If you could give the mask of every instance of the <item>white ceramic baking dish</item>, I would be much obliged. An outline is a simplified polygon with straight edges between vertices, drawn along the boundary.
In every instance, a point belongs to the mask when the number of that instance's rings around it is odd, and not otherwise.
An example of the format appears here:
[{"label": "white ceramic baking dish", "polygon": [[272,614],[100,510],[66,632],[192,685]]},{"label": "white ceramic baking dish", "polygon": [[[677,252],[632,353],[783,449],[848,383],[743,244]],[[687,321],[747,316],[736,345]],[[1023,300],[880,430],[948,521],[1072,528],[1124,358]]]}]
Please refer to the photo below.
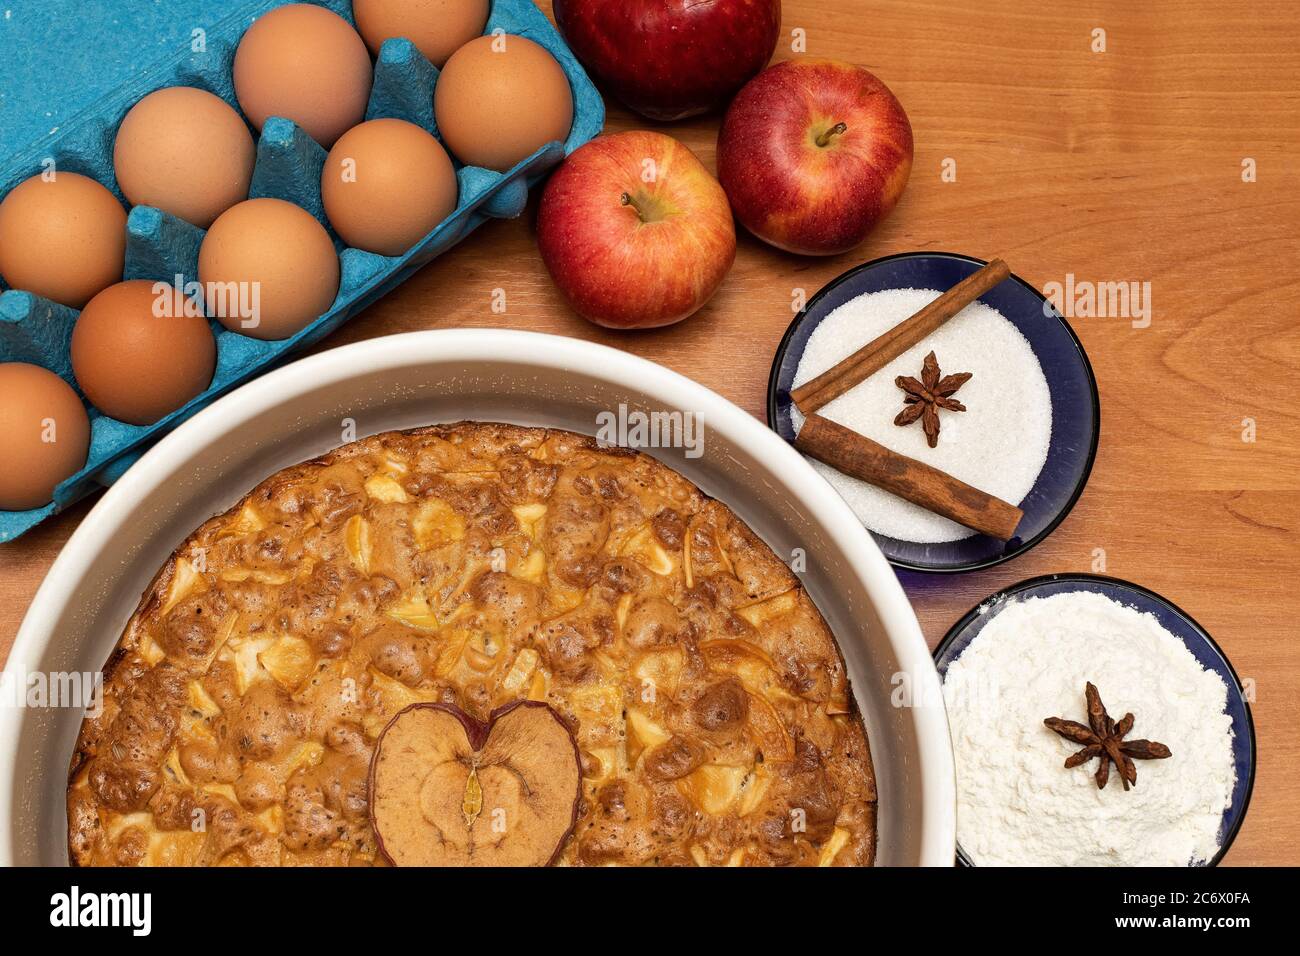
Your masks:
[{"label": "white ceramic baking dish", "polygon": [[[909,602],[874,542],[833,490],[785,442],[750,415],[693,381],[625,352],[564,337],[494,330],[442,330],[379,338],[325,352],[267,374],[214,403],[160,442],[103,495],[56,560],[24,619],[6,667],[6,680],[23,681],[33,673],[99,671],[153,574],[191,530],[238,499],[266,475],[341,444],[351,423],[357,437],[385,430],[466,419],[548,425],[596,435],[599,413],[628,410],[693,412],[704,422],[703,456],[692,457],[682,447],[647,450],[732,507],[782,557],[801,549],[807,560],[801,578],[840,642],[867,726],[880,793],[878,863],[888,865],[952,865],[955,843],[955,774],[937,675]],[[65,864],[65,774],[81,718],[79,709],[6,706],[0,714],[0,864]]]}]

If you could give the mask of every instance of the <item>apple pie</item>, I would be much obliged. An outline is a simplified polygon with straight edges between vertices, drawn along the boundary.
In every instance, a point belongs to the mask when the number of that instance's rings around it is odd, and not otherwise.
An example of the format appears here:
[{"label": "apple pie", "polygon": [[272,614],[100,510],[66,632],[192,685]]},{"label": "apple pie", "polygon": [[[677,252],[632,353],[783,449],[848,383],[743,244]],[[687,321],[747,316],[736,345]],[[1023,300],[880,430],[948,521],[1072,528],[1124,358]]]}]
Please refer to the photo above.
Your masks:
[{"label": "apple pie", "polygon": [[71,764],[68,793],[69,857],[79,865],[333,865],[429,863],[444,865],[870,865],[875,851],[876,792],[866,736],[833,635],[791,571],[729,509],[653,458],[563,431],[488,423],[463,423],[375,435],[269,477],[229,511],[206,522],[183,543],[150,584],[105,668],[102,708],[84,721]]}]

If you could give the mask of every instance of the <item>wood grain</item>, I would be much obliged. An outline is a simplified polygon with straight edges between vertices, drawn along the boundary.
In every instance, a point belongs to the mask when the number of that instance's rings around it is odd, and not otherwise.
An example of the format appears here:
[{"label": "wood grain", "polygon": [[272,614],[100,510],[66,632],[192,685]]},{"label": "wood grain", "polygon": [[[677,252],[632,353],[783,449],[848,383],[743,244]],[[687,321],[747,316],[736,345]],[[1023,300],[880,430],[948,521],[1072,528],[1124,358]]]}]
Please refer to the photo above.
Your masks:
[{"label": "wood grain", "polygon": [[[1285,0],[1226,6],[1217,0],[1045,4],[1024,0],[786,0],[780,58],[788,57],[790,30],[806,30],[808,53],[862,62],[892,86],[910,113],[916,137],[916,163],[908,190],[893,217],[856,252],[824,261],[795,258],[743,237],[734,271],[710,307],[678,328],[620,335],[593,328],[566,310],[535,252],[532,216],[489,224],[325,342],[323,348],[394,332],[460,326],[525,328],[580,337],[621,347],[691,376],[761,417],[769,365],[799,289],[810,294],[853,263],[919,248],[1004,257],[1015,272],[1040,288],[1071,273],[1079,280],[1150,282],[1152,317],[1146,328],[1126,318],[1078,318],[1073,323],[1093,361],[1103,398],[1101,449],[1089,487],[1069,519],[1042,546],[1006,566],[956,577],[902,576],[932,646],[958,616],[993,590],[1040,573],[1097,569],[1150,586],[1185,608],[1213,634],[1254,689],[1259,768],[1250,812],[1227,863],[1300,864],[1300,665],[1300,541],[1300,409],[1291,386],[1300,370],[1300,123],[1300,6]],[[7,653],[22,615],[54,556],[89,507],[85,502],[0,550],[0,653]],[[664,127],[713,165],[716,116]],[[610,129],[640,126],[621,108],[610,106]],[[506,291],[506,314],[490,310],[494,289]],[[1092,52],[1094,29],[1106,31],[1106,52]],[[1258,181],[1242,181],[1246,159],[1254,160]],[[945,159],[955,163],[956,182],[941,179]]]}]

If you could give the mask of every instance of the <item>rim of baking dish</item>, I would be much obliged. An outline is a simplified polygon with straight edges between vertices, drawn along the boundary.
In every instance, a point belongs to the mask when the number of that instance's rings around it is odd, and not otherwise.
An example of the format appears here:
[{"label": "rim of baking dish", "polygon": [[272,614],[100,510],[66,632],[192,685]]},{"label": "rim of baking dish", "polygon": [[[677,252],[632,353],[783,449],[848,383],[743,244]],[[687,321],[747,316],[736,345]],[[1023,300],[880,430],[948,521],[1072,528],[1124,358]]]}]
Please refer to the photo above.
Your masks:
[{"label": "rim of baking dish", "polygon": [[[878,545],[840,497],[793,448],[761,421],[718,394],[679,373],[619,349],[569,337],[526,331],[491,329],[444,329],[419,331],[369,339],[306,357],[263,375],[225,395],[165,436],[105,492],[69,538],[44,578],[21,623],[4,670],[25,674],[33,670],[62,606],[74,596],[68,583],[82,580],[131,509],[125,503],[140,500],[161,486],[198,448],[221,439],[268,405],[289,402],[299,395],[361,374],[437,361],[486,361],[509,364],[546,364],[559,369],[581,368],[611,382],[654,381],[653,393],[675,408],[702,408],[737,441],[762,454],[776,471],[798,476],[804,503],[851,566],[885,624],[901,670],[918,677],[920,700],[942,700],[938,674],[910,602]],[[956,790],[946,710],[941,706],[912,708],[920,742],[927,742],[934,758],[920,770],[922,790],[936,796],[923,810],[922,865],[951,865],[956,841]],[[13,774],[21,720],[13,714],[0,722],[0,829],[0,866],[12,862]]]},{"label": "rim of baking dish", "polygon": [[[1250,700],[1243,691],[1242,682],[1230,658],[1210,632],[1181,607],[1165,596],[1147,587],[1125,579],[1106,575],[1082,572],[1039,575],[1010,585],[986,597],[967,611],[950,627],[933,652],[936,668],[955,642],[975,620],[983,616],[992,606],[1002,604],[1012,597],[1048,584],[1098,584],[1113,588],[1131,591],[1165,606],[1177,617],[1181,618],[1204,639],[1225,665],[1243,704],[1249,736],[1249,769],[1240,811],[1224,836],[1223,842],[1215,856],[1204,864],[1205,868],[1217,867],[1232,846],[1246,818],[1252,797],[1257,767],[1257,737]],[[960,867],[975,868],[975,864],[957,842],[956,861]]]},{"label": "rim of baking dish", "polygon": [[[1088,485],[1098,452],[1101,428],[1100,395],[1095,372],[1081,340],[1071,324],[1053,308],[1053,313],[1072,341],[1085,370],[1092,406],[1092,435],[1083,470],[1076,485],[1056,516],[1039,533],[1011,551],[991,557],[947,565],[929,565],[888,557],[887,562],[898,569],[930,575],[961,574],[993,567],[1024,555],[1052,535],[1071,513]],[[963,261],[983,267],[989,261],[962,253],[934,250],[919,250],[881,256],[851,267],[830,280],[817,291],[788,325],[779,342],[770,367],[766,399],[766,415],[769,428],[779,436],[778,388],[781,368],[794,335],[807,320],[813,307],[840,285],[862,271],[896,260],[919,258],[945,258]],[[1013,281],[1037,296],[1042,303],[1048,302],[1043,293],[1018,274],[1011,272],[1006,281]],[[873,538],[890,538],[868,530]],[[863,523],[855,515],[853,520]]]}]

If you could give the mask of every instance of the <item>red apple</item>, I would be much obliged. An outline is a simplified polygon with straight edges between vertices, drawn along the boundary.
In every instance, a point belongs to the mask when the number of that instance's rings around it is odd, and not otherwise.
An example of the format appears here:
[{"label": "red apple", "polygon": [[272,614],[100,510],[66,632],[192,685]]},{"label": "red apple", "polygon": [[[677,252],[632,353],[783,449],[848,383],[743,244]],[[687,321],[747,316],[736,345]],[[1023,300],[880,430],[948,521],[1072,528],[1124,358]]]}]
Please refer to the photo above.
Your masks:
[{"label": "red apple", "polygon": [[669,121],[721,108],[740,87],[763,68],[772,56],[778,37],[781,15],[781,0],[553,0],[554,16],[570,47],[587,69],[625,105],[651,119]]},{"label": "red apple", "polygon": [[720,179],[738,220],[755,235],[778,248],[807,255],[830,255],[853,249],[894,208],[906,184],[913,161],[913,137],[908,118],[898,100],[883,82],[864,68],[838,61],[803,58],[775,64],[746,84],[729,107],[720,131],[717,160]]},{"label": "red apple", "polygon": [[649,131],[632,131],[600,136],[574,152],[548,181],[538,211],[538,239],[542,258],[561,292],[578,313],[598,325],[614,328],[650,328],[676,323],[696,312],[716,291],[735,259],[736,241],[733,219],[722,188],[687,147],[667,135]]}]

